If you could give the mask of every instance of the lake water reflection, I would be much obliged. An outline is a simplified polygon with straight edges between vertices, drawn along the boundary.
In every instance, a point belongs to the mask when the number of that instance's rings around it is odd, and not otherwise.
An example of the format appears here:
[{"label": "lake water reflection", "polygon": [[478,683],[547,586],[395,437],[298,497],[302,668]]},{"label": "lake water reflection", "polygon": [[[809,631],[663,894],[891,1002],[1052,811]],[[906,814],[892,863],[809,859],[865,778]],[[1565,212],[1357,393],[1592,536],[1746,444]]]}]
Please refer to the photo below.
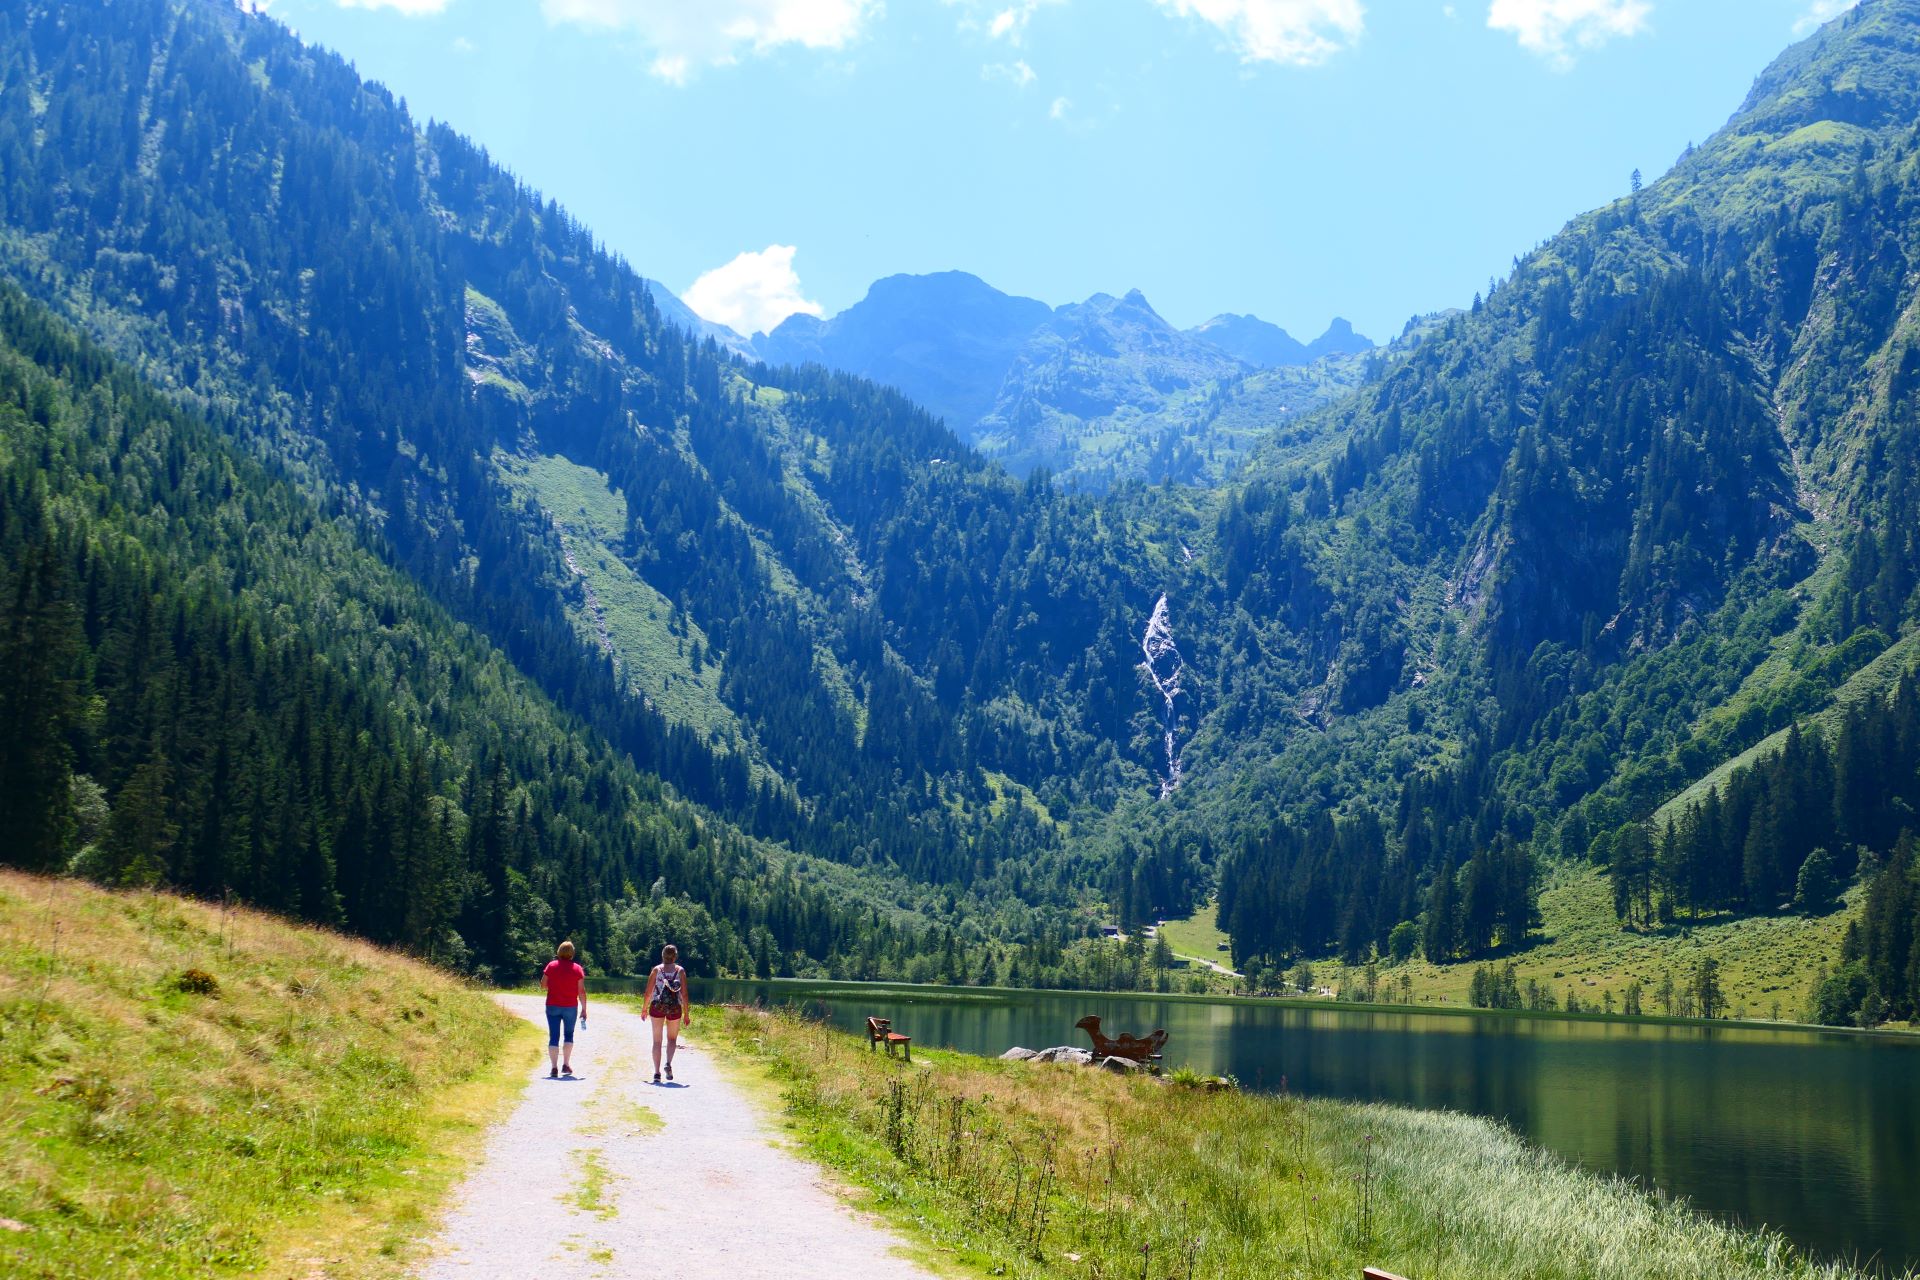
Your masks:
[{"label": "lake water reflection", "polygon": [[805,1004],[856,1031],[868,1015],[889,1016],[919,1044],[995,1056],[1008,1047],[1084,1042],[1072,1025],[1083,1013],[1099,1014],[1111,1030],[1170,1029],[1167,1064],[1236,1076],[1244,1086],[1429,1108],[1454,1109],[1499,1118],[1532,1140],[1587,1169],[1632,1176],[1732,1221],[1771,1224],[1820,1256],[1883,1260],[1894,1270],[1920,1265],[1920,1040],[1890,1036],[1304,1008],[1267,1003],[799,982],[713,982],[697,993],[702,999]]}]

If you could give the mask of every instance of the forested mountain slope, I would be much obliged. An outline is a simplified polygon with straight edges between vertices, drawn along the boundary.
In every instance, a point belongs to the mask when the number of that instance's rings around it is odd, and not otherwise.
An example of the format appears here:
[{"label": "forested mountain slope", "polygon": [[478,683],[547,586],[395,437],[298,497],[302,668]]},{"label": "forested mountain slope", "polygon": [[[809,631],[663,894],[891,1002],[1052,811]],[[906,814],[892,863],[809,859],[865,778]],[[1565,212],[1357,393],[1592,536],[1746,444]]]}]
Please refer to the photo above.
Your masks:
[{"label": "forested mountain slope", "polygon": [[[1675,845],[1665,828],[1642,825],[1661,801],[1732,754],[1820,707],[1915,621],[1917,440],[1911,387],[1920,178],[1920,4],[1869,0],[1778,60],[1726,128],[1645,189],[1576,222],[1518,264],[1509,280],[1334,414],[1347,452],[1307,482],[1297,510],[1256,483],[1240,503],[1250,566],[1237,590],[1286,599],[1304,578],[1350,611],[1361,639],[1335,661],[1363,678],[1302,713],[1354,712],[1317,741],[1264,734],[1280,753],[1251,791],[1296,814],[1236,857],[1223,878],[1223,911],[1246,955],[1334,945],[1352,955],[1416,920],[1430,956],[1462,955],[1525,940],[1518,862],[1553,854],[1623,862],[1621,908],[1649,924],[1723,911],[1771,911],[1792,897],[1805,860],[1832,827],[1785,825],[1793,783],[1775,787],[1778,822],[1733,853],[1735,890],[1707,900],[1685,890],[1675,861],[1642,893],[1639,849]],[[1373,751],[1438,763],[1335,823],[1322,807],[1362,788],[1341,784],[1354,753]],[[1911,786],[1891,752],[1854,783],[1876,796]],[[1219,719],[1259,724],[1256,680],[1247,694],[1223,693]],[[1285,642],[1257,595],[1246,625]],[[1878,862],[1899,831],[1872,819]]]},{"label": "forested mountain slope", "polygon": [[441,607],[482,635],[618,753],[755,837],[939,890],[938,910],[1031,929],[1025,903],[1077,911],[1093,902],[1103,871],[1070,855],[1062,818],[1153,787],[1159,713],[1136,670],[1137,637],[1197,515],[1183,495],[1138,494],[1139,520],[1108,521],[1092,501],[1009,479],[896,394],[839,374],[749,367],[665,322],[639,276],[451,130],[418,130],[392,96],[266,18],[206,0],[121,0],[115,4],[29,5],[0,13],[0,258],[14,277],[341,517]]},{"label": "forested mountain slope", "polygon": [[847,894],[844,879],[767,853],[703,818],[554,707],[492,647],[367,549],[352,520],[328,515],[8,286],[0,289],[0,588],[8,607],[0,644],[0,819],[10,864],[40,871],[73,865],[108,883],[171,883],[212,898],[232,893],[257,904],[508,978],[529,973],[559,932],[577,933],[603,964],[623,964],[669,919],[710,964],[786,966],[789,955],[909,955],[916,938]]},{"label": "forested mountain slope", "polygon": [[9,866],[72,871],[115,885],[169,884],[209,898],[234,898],[394,944],[502,981],[524,980],[565,933],[600,971],[631,971],[666,936],[706,972],[1091,985],[1117,981],[1113,958],[1079,940],[1085,922],[867,866],[856,871],[753,839],[691,804],[548,699],[485,638],[451,616],[381,556],[382,540],[349,511],[324,508],[8,285],[0,285],[0,709],[0,822]]}]

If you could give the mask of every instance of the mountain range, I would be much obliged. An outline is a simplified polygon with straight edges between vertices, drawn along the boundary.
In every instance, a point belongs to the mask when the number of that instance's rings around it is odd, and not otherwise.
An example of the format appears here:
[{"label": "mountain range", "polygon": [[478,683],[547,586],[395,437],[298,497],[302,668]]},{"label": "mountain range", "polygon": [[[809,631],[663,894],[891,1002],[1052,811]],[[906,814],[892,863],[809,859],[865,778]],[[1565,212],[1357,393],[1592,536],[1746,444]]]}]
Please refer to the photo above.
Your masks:
[{"label": "mountain range", "polygon": [[1439,966],[1523,955],[1540,940],[1543,882],[1600,869],[1621,927],[1664,939],[1709,922],[1844,910],[1852,927],[1836,951],[1782,963],[1777,990],[1817,988],[1833,1018],[1911,1017],[1920,989],[1911,811],[1920,803],[1920,321],[1920,0],[1867,0],[1781,55],[1722,129],[1657,180],[1571,222],[1469,307],[1424,319],[1379,352],[1335,329],[1318,358],[1254,369],[1247,358],[1292,349],[1244,317],[1177,331],[1135,293],[1050,309],[957,275],[892,279],[833,321],[784,324],[746,357],[699,333],[565,210],[272,19],[210,0],[27,1],[0,23],[0,713],[0,819],[9,863],[241,896],[504,975],[562,930],[606,966],[669,927],[691,962],[719,971],[1124,986],[1144,976],[1097,939],[1099,922],[1185,914],[1214,893],[1238,963],[1256,976],[1304,957],[1422,956]]},{"label": "mountain range", "polygon": [[1221,315],[1191,330],[1176,330],[1136,291],[1053,308],[1033,299],[1009,295],[962,271],[917,276],[897,275],[877,281],[862,300],[829,320],[798,313],[747,344],[753,355],[771,365],[816,363],[890,385],[925,407],[981,452],[1020,476],[1039,467],[1065,480],[1102,488],[1125,478],[1219,478],[1245,452],[1245,444],[1237,435],[1211,430],[1220,406],[1241,394],[1249,378],[1266,370],[1296,369],[1281,416],[1304,414],[1358,381],[1374,345],[1339,318],[1313,344],[1301,344],[1279,327],[1252,316]]}]

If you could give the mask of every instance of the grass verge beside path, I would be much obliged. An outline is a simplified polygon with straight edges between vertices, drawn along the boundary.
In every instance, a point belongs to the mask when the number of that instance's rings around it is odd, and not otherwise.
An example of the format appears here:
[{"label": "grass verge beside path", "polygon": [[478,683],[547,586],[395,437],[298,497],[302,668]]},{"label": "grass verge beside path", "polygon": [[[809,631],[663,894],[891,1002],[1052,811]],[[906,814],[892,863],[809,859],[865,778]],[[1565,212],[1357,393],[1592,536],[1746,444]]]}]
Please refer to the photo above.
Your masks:
[{"label": "grass verge beside path", "polygon": [[984,1275],[1164,1280],[1268,1280],[1273,1277],[1352,1277],[1364,1265],[1380,1265],[1416,1280],[1677,1280],[1855,1276],[1846,1268],[1809,1265],[1779,1236],[1736,1231],[1621,1183],[1579,1172],[1490,1122],[1460,1115],[1226,1092],[1066,1066],[1006,1063],[940,1051],[917,1051],[913,1067],[869,1052],[861,1039],[790,1014],[732,1010],[705,1031],[777,1087],[799,1149],[865,1191],[866,1206],[917,1237],[958,1269]]},{"label": "grass verge beside path", "polygon": [[110,893],[76,882],[0,873],[0,1219],[0,1273],[10,1277],[391,1276],[403,1272],[410,1249],[490,1125],[514,1098],[523,1063],[509,1046],[533,1035],[485,996],[437,970],[374,947],[258,914],[148,893]]}]

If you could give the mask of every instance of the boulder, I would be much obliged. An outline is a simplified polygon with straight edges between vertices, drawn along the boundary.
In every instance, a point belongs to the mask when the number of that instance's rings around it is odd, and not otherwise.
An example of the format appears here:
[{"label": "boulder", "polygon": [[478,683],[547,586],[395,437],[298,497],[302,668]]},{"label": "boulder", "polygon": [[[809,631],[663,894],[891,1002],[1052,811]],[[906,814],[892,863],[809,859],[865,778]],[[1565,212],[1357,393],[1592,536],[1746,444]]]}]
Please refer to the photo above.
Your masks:
[{"label": "boulder", "polygon": [[1020,1061],[1027,1061],[1035,1059],[1038,1055],[1038,1051],[1016,1046],[1000,1055],[1001,1060]]},{"label": "boulder", "polygon": [[1136,1060],[1115,1056],[1110,1056],[1100,1060],[1098,1064],[1101,1068],[1118,1073],[1135,1073],[1145,1069],[1144,1065]]},{"label": "boulder", "polygon": [[1032,1061],[1047,1062],[1062,1062],[1077,1065],[1090,1065],[1093,1061],[1093,1054],[1088,1050],[1070,1046],[1057,1046],[1040,1051],[1034,1055]]}]

